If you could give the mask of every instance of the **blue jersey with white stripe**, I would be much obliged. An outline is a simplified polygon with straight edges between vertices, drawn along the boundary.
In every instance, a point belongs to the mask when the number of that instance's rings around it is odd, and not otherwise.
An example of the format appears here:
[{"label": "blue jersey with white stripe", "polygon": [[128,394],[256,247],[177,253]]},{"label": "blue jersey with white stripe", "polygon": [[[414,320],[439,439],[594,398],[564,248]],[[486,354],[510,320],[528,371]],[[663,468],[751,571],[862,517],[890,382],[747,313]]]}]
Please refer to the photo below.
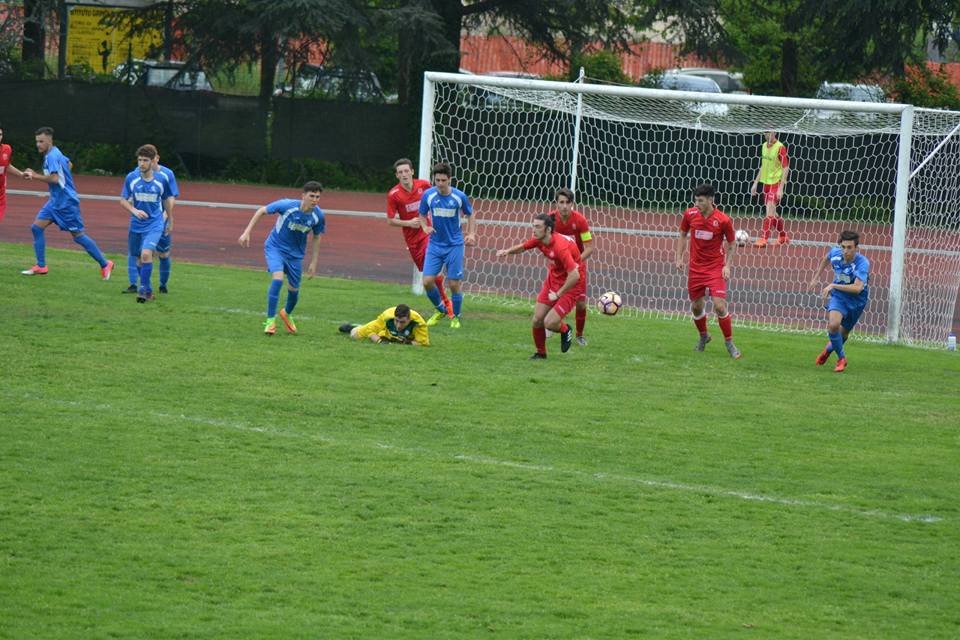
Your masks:
[{"label": "blue jersey with white stripe", "polygon": [[858,277],[864,284],[863,290],[858,294],[853,294],[835,290],[830,291],[833,295],[853,305],[865,305],[868,299],[868,281],[870,264],[868,259],[860,253],[855,254],[854,258],[850,263],[844,262],[842,248],[834,247],[829,251],[828,258],[834,271],[834,284],[853,284]]},{"label": "blue jersey with white stripe", "polygon": [[432,187],[422,196],[419,208],[419,216],[426,216],[430,214],[435,232],[430,237],[430,242],[448,246],[457,246],[465,244],[461,228],[461,214],[471,216],[473,212],[472,207],[465,193],[453,187],[449,194],[445,196],[440,194],[436,187]]},{"label": "blue jersey with white stripe", "polygon": [[79,198],[76,191],[70,168],[70,160],[54,145],[44,156],[43,171],[45,176],[56,173],[58,177],[57,183],[47,183],[50,196],[50,202],[56,210],[79,205]]},{"label": "blue jersey with white stripe", "polygon": [[127,175],[124,182],[121,197],[131,202],[135,208],[149,215],[148,219],[141,219],[131,214],[130,230],[136,232],[145,232],[163,226],[163,201],[170,196],[166,181],[154,174],[150,180],[145,180],[138,168]]},{"label": "blue jersey with white stripe", "polygon": [[305,212],[300,209],[301,201],[293,199],[282,199],[268,204],[265,211],[269,214],[277,214],[278,218],[272,231],[265,241],[265,247],[271,247],[279,249],[292,258],[302,258],[306,249],[307,234],[311,232],[316,236],[325,232],[325,219],[322,210],[316,206]]},{"label": "blue jersey with white stripe", "polygon": [[173,171],[164,165],[158,165],[157,175],[166,180],[168,184],[169,195],[175,198],[179,198],[179,191],[175,175]]}]

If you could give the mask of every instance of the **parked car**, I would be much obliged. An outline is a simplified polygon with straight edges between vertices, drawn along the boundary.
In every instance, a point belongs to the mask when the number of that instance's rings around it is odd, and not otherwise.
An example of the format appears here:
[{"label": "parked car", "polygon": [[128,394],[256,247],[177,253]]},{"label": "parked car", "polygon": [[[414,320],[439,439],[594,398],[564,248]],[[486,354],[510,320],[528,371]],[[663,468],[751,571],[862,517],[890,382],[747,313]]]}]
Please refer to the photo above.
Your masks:
[{"label": "parked car", "polygon": [[[870,84],[833,83],[823,82],[818,90],[815,97],[819,99],[874,103],[882,103],[886,101],[885,93],[879,85]],[[815,110],[815,116],[819,119],[830,119],[841,118],[845,112],[833,110],[821,110]],[[862,112],[846,112],[862,120],[877,120],[878,113]]]},{"label": "parked car", "polygon": [[295,75],[295,82],[289,79],[275,88],[274,95],[284,95],[298,97],[309,97],[344,100],[362,102],[383,103],[388,101],[381,87],[380,81],[374,72],[367,70],[353,70],[340,67],[327,67],[322,65],[304,64]]},{"label": "parked car", "polygon": [[192,69],[188,70],[184,63],[172,61],[135,60],[119,64],[112,72],[115,77],[132,85],[163,87],[176,90],[192,91],[196,90],[213,91],[213,88],[208,80],[204,71]]},{"label": "parked car", "polygon": [[743,82],[743,74],[738,72],[730,72],[722,69],[698,67],[686,67],[669,70],[668,73],[692,75],[710,79],[717,83],[720,89],[724,93],[747,93],[747,89]]},{"label": "parked car", "polygon": [[[665,72],[661,74],[652,74],[646,78],[645,85],[657,88],[682,91],[717,94],[723,93],[718,85],[714,80],[695,75],[670,72]],[[688,110],[699,115],[713,115],[720,116],[727,115],[729,111],[729,106],[721,103],[705,102],[689,103],[685,105]]]}]

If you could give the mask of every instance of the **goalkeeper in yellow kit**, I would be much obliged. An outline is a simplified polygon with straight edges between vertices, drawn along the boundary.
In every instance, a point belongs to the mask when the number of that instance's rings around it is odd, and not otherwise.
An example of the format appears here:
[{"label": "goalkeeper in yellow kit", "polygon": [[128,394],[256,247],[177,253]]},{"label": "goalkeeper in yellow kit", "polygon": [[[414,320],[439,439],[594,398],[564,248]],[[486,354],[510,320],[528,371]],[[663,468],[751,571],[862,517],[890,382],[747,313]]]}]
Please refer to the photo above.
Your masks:
[{"label": "goalkeeper in yellow kit", "polygon": [[385,310],[375,319],[363,325],[344,324],[339,327],[340,332],[349,334],[352,339],[359,340],[368,339],[374,343],[389,344],[393,343],[417,346],[429,346],[429,338],[427,325],[421,315],[403,303]]}]

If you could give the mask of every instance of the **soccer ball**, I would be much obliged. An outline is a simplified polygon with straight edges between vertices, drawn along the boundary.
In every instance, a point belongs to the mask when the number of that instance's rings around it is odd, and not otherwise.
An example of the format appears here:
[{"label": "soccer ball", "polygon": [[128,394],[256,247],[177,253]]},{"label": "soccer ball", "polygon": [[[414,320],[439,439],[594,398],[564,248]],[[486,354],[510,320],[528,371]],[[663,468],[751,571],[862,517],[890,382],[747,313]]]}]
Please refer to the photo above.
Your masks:
[{"label": "soccer ball", "polygon": [[597,302],[597,306],[601,313],[612,316],[618,313],[622,305],[622,301],[620,295],[611,291],[602,294]]},{"label": "soccer ball", "polygon": [[750,237],[747,231],[742,229],[736,231],[735,236],[735,240],[737,245],[742,247],[749,243]]}]

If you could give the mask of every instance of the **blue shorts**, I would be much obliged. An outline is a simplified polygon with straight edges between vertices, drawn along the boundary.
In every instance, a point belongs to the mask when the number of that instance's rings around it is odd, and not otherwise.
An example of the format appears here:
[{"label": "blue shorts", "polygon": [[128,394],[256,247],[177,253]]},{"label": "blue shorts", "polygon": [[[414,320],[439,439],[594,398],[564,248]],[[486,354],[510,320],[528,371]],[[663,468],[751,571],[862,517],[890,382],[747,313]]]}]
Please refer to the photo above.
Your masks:
[{"label": "blue shorts", "polygon": [[423,268],[423,276],[437,276],[445,264],[446,268],[446,277],[450,280],[462,280],[464,276],[463,270],[464,252],[464,245],[447,246],[438,244],[431,241],[427,248]]},{"label": "blue shorts", "polygon": [[131,231],[128,232],[128,253],[132,256],[139,257],[144,250],[157,251],[157,247],[162,233],[162,228],[155,229],[141,232]]},{"label": "blue shorts", "polygon": [[71,232],[80,232],[84,231],[84,225],[78,205],[72,205],[66,208],[55,209],[49,201],[39,210],[36,219],[50,221],[54,222],[61,230]]},{"label": "blue shorts", "polygon": [[852,331],[865,309],[866,303],[860,304],[849,301],[834,295],[832,295],[827,305],[827,311],[838,311],[842,316],[841,326],[849,332]]},{"label": "blue shorts", "polygon": [[286,275],[288,287],[292,289],[299,289],[302,273],[303,258],[293,258],[288,256],[278,249],[272,247],[266,246],[264,252],[267,265],[267,270],[272,273],[281,271]]}]

